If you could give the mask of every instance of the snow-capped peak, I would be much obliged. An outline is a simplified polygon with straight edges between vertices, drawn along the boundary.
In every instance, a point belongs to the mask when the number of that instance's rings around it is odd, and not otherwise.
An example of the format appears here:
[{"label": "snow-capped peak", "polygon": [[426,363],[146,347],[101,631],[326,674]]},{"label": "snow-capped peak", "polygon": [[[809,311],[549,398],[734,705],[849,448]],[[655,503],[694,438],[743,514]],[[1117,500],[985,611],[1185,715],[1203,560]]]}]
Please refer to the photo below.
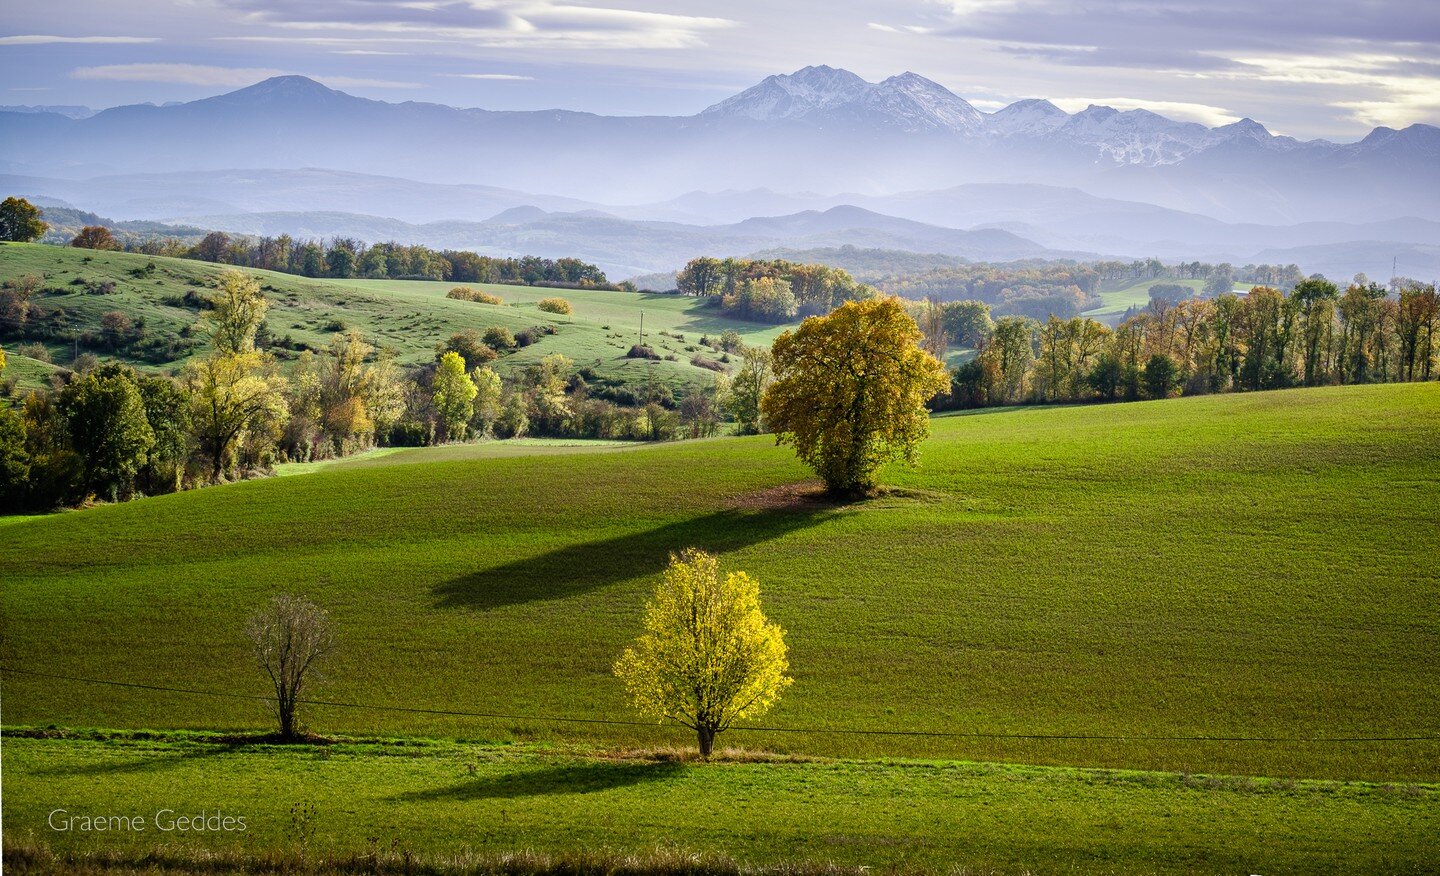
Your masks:
[{"label": "snow-capped peak", "polygon": [[1015,102],[989,115],[986,121],[988,129],[993,133],[1004,135],[1018,134],[1025,135],[1034,135],[1049,132],[1062,125],[1069,119],[1069,115],[1049,101],[1042,99],[1027,99]]},{"label": "snow-capped peak", "polygon": [[780,74],[767,77],[758,84],[704,110],[701,116],[720,116],[743,117],[762,121],[802,117],[818,110],[851,102],[861,97],[872,85],[847,70],[821,65],[806,67],[791,74]]},{"label": "snow-capped peak", "polygon": [[917,74],[908,71],[888,78],[872,88],[864,100],[868,108],[887,112],[895,116],[909,119],[915,128],[938,127],[952,130],[967,130],[977,128],[983,124],[983,116],[971,104],[937,83]]}]

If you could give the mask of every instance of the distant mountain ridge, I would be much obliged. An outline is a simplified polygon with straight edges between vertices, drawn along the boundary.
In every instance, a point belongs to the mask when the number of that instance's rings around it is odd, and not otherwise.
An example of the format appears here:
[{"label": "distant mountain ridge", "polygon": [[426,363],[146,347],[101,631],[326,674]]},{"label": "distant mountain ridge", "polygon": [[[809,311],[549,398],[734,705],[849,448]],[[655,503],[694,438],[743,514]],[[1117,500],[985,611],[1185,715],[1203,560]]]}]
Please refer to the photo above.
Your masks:
[{"label": "distant mountain ridge", "polygon": [[1044,100],[1023,100],[988,115],[934,81],[906,72],[873,84],[843,69],[819,66],[771,77],[690,117],[610,117],[571,111],[502,112],[418,102],[390,103],[348,95],[301,76],[277,77],[228,93],[172,106],[136,105],[112,108],[78,120],[50,112],[0,112],[0,172],[76,178],[107,174],[213,170],[248,167],[282,170],[310,167],[533,192],[555,192],[580,201],[617,204],[662,201],[687,191],[768,188],[779,191],[858,192],[871,195],[981,183],[1021,183],[1076,187],[1095,195],[1145,202],[1231,221],[1286,223],[1319,219],[1365,221],[1405,214],[1440,219],[1440,129],[1426,125],[1376,129],[1357,143],[1302,142],[1274,135],[1250,118],[1214,129],[1149,112],[1093,106],[1072,115]]}]

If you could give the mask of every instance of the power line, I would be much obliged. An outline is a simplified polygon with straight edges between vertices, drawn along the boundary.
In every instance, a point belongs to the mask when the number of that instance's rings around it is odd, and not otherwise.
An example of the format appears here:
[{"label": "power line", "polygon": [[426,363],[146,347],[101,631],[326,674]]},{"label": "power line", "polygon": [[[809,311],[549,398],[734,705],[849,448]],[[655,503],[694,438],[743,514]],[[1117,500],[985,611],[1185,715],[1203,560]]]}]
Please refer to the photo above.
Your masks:
[{"label": "power line", "polygon": [[[1138,734],[1041,734],[870,729],[817,727],[779,727],[748,725],[733,725],[728,730],[754,732],[975,739],[1102,741],[1155,741],[1297,743],[1367,743],[1440,741],[1440,736],[1430,735],[1360,737],[1173,736],[1162,736]],[[327,700],[299,700],[305,705],[374,711],[558,723],[653,727],[666,725],[645,721],[557,716],[513,714],[379,705]],[[0,671],[61,680],[143,690],[249,701],[268,702],[274,698],[261,695],[231,693],[82,677],[0,666]]]}]

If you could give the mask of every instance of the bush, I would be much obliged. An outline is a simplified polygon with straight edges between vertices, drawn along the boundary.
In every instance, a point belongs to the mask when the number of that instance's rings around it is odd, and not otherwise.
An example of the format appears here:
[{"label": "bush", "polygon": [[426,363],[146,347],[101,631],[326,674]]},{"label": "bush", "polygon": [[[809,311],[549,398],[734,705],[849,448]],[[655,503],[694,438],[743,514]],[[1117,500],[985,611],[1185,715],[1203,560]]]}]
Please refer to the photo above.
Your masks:
[{"label": "bush", "polygon": [[492,305],[503,305],[503,299],[491,293],[465,286],[460,286],[451,289],[447,294],[447,298],[459,300],[463,300]]},{"label": "bush", "polygon": [[532,327],[514,334],[515,346],[520,347],[525,347],[537,342],[545,336],[554,335],[557,331],[555,327],[546,325]]},{"label": "bush", "polygon": [[723,373],[728,370],[725,365],[715,360],[709,359],[697,354],[690,361],[692,365],[714,371]]},{"label": "bush", "polygon": [[506,350],[513,349],[516,345],[515,335],[507,328],[503,326],[490,326],[485,331],[483,337],[484,342],[496,350]]},{"label": "bush", "polygon": [[639,359],[658,360],[662,357],[647,345],[641,345],[637,344],[632,346],[626,355],[626,358]]},{"label": "bush", "polygon": [[563,315],[568,315],[572,313],[573,309],[570,303],[565,299],[557,297],[543,298],[538,303],[539,309],[546,312]]}]

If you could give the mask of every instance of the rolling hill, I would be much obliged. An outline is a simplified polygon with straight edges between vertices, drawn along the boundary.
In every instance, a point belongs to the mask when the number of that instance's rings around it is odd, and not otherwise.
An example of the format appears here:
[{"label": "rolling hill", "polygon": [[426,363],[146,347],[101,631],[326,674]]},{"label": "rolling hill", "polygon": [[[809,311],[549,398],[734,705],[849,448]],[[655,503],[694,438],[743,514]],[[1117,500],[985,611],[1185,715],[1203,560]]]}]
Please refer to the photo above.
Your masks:
[{"label": "rolling hill", "polygon": [[[327,732],[575,741],[614,747],[685,743],[687,735],[652,725],[565,724],[553,718],[630,719],[610,663],[637,628],[642,604],[670,550],[701,545],[762,582],[766,610],[787,629],[795,684],[763,725],[795,732],[733,731],[726,744],[828,757],[923,757],[1328,779],[1435,781],[1438,753],[1435,597],[1440,594],[1433,512],[1440,497],[1440,387],[1433,383],[1293,390],[1106,406],[995,411],[936,419],[918,470],[888,469],[889,496],[841,508],[794,497],[809,474],[770,437],[700,440],[615,452],[496,456],[482,444],[439,461],[396,454],[365,465],[188,492],[10,524],[0,545],[5,664],[20,669],[252,695],[263,691],[240,634],[246,614],[275,591],[304,592],[329,607],[341,635],[323,698],[348,702],[518,716],[494,719],[316,707],[312,723]],[[102,687],[7,675],[6,722],[123,728],[257,728],[266,721],[258,703]],[[939,735],[855,735],[848,730],[921,732]],[[1386,742],[1323,742],[1351,737],[1405,737]]]},{"label": "rolling hill", "polygon": [[[652,381],[678,389],[713,382],[715,372],[691,364],[700,336],[734,329],[750,344],[767,343],[784,328],[729,319],[703,301],[682,296],[474,284],[500,295],[506,304],[498,306],[448,299],[445,294],[457,284],[447,282],[317,279],[246,269],[259,278],[272,305],[266,321],[273,336],[292,347],[273,350],[284,361],[294,360],[296,347],[326,348],[335,332],[359,328],[372,342],[395,349],[401,364],[416,365],[433,360],[435,346],[460,330],[500,325],[516,331],[538,325],[554,326],[556,333],[502,358],[496,365],[503,371],[524,367],[550,353],[561,352],[603,379],[619,383]],[[79,348],[107,359],[119,359],[146,369],[172,370],[204,349],[203,334],[192,336],[189,328],[201,315],[197,296],[205,295],[225,266],[196,261],[34,244],[0,244],[0,281],[33,273],[44,277],[44,288],[33,302],[48,309],[64,309],[44,347],[54,363],[68,364],[74,356],[76,334],[99,333],[103,313],[118,310],[144,323],[149,346],[112,350],[97,341]],[[623,357],[638,340],[643,312],[647,343],[668,359],[650,362]],[[575,313],[563,318],[538,310],[537,301],[557,294],[571,302]],[[6,338],[7,351],[21,345],[22,338]],[[31,366],[21,377],[32,382],[38,377]]]}]

